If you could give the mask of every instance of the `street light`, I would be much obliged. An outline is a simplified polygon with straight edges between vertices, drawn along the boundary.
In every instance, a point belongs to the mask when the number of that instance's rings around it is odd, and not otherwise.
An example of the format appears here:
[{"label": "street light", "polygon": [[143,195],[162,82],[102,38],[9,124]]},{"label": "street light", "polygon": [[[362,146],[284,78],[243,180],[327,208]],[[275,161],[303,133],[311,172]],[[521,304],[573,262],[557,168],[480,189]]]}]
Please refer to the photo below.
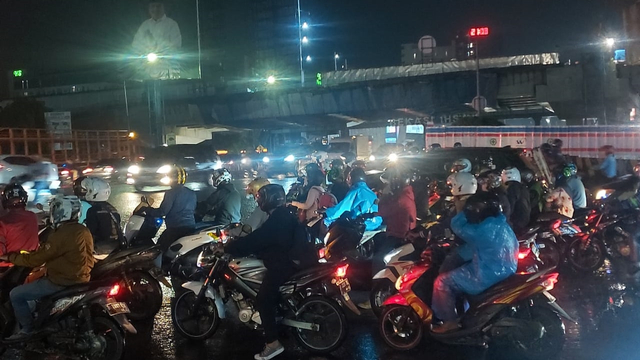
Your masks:
[{"label": "street light", "polygon": [[308,62],[311,62],[312,60],[312,58],[309,54],[306,58],[307,63]]},{"label": "street light", "polygon": [[307,30],[309,27],[308,23],[306,22],[305,21],[302,25],[302,29],[305,30]]},{"label": "street light", "polygon": [[338,69],[338,67],[337,62],[340,57],[338,53],[334,53],[334,70],[337,71]]},{"label": "street light", "polygon": [[309,40],[308,40],[307,36],[304,36],[302,39],[302,43],[305,44],[307,44]]},{"label": "street light", "polygon": [[611,49],[612,49],[615,44],[615,39],[613,38],[606,38],[605,41],[606,46]]},{"label": "street light", "polygon": [[158,59],[158,55],[154,53],[149,53],[146,57],[148,62],[153,63],[157,61]]},{"label": "street light", "polygon": [[275,83],[276,81],[276,80],[275,76],[271,75],[267,77],[267,83],[271,85]]}]

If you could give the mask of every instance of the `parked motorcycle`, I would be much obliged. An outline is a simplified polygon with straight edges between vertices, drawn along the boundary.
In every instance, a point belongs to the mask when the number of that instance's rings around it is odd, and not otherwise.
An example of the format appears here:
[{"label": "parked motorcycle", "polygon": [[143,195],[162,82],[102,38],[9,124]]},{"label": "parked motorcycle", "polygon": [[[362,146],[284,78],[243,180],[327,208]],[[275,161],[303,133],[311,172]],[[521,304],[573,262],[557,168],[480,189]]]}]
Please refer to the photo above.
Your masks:
[{"label": "parked motorcycle", "polygon": [[[92,359],[117,360],[123,357],[125,342],[125,331],[135,334],[136,330],[126,317],[129,310],[126,303],[118,302],[115,298],[121,290],[120,284],[107,280],[73,286],[36,302],[35,315],[35,335],[21,342],[0,341],[0,353],[11,347],[23,347],[26,342],[42,341],[49,347],[53,347],[61,352]],[[16,327],[16,321],[8,296],[7,287],[1,293],[3,305],[0,309],[0,335],[4,339],[11,335]],[[17,280],[29,273],[29,269],[15,267],[4,273],[2,283],[5,284],[5,279]]]},{"label": "parked motorcycle", "polygon": [[[564,327],[559,315],[573,321],[565,311],[555,302],[555,298],[549,293],[557,281],[558,273],[547,271],[531,275],[515,275],[495,285],[479,295],[465,297],[470,307],[462,316],[460,329],[442,334],[429,332],[430,337],[437,341],[454,345],[486,346],[490,343],[506,346],[518,353],[514,358],[527,359],[546,359],[555,357],[562,349],[564,341]],[[429,297],[424,301],[415,294],[412,288],[417,279],[427,272],[429,277],[435,280],[439,266],[438,259],[417,264],[401,277],[397,284],[399,293],[385,300],[382,314],[379,321],[379,328],[384,341],[394,349],[403,351],[415,348],[422,340],[424,328],[431,325],[434,320]],[[433,253],[441,253],[451,245],[446,242],[429,243]],[[442,260],[443,256],[435,256],[431,257]]]},{"label": "parked motorcycle", "polygon": [[[224,304],[231,300],[236,305],[241,322],[255,328],[261,324],[260,315],[255,309],[256,296],[267,270],[261,260],[249,258],[231,259],[229,255],[221,253],[217,246],[209,246],[199,256],[198,265],[206,275],[202,281],[194,281],[183,284],[183,288],[187,290],[176,300],[172,309],[172,319],[178,333],[191,340],[205,340],[214,334],[226,314]],[[328,353],[338,348],[347,336],[347,322],[341,304],[359,313],[349,296],[350,284],[346,278],[348,265],[343,263],[337,264],[327,263],[295,274],[281,289],[281,300],[278,306],[280,324],[292,328],[294,335],[301,346],[310,351],[318,353]]]}]

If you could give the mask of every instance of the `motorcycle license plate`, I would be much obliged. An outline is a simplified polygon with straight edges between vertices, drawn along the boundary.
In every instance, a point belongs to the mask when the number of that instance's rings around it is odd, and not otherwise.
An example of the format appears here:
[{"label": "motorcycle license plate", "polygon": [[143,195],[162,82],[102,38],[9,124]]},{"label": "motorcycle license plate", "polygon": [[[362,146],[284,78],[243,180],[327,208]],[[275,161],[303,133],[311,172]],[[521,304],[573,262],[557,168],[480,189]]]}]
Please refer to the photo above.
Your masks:
[{"label": "motorcycle license plate", "polygon": [[107,310],[110,316],[115,316],[121,314],[125,314],[130,313],[130,311],[126,303],[122,302],[112,302],[106,304]]},{"label": "motorcycle license plate", "polygon": [[348,279],[344,278],[346,279],[341,279],[336,282],[336,287],[337,285],[341,292],[341,294],[345,294],[351,291],[351,287],[349,282]]}]

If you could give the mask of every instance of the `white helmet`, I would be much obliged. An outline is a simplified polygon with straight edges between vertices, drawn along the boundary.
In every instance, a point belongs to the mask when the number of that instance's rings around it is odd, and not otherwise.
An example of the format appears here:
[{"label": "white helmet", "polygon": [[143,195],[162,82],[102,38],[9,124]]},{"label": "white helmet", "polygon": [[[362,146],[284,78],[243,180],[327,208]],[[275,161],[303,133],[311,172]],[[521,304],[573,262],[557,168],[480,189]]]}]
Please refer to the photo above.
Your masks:
[{"label": "white helmet", "polygon": [[519,170],[517,168],[513,167],[508,167],[503,170],[501,175],[503,183],[508,183],[506,182],[512,181],[521,182],[521,174]]},{"label": "white helmet", "polygon": [[223,169],[218,169],[213,171],[212,178],[212,186],[217,187],[221,184],[227,182],[231,182],[232,180],[232,176],[229,171],[225,168],[221,168]]},{"label": "white helmet", "polygon": [[453,164],[451,168],[451,172],[454,173],[462,172],[466,172],[470,173],[472,169],[472,166],[471,161],[465,158],[461,158],[461,159],[456,160]]},{"label": "white helmet", "polygon": [[50,208],[50,221],[54,228],[56,228],[63,222],[75,220],[78,220],[81,208],[80,198],[73,196],[67,196],[57,195],[59,196],[52,197],[49,204]]},{"label": "white helmet", "polygon": [[74,194],[81,199],[91,202],[103,202],[109,199],[111,192],[110,184],[103,179],[95,177],[80,177],[74,183]]},{"label": "white helmet", "polygon": [[477,179],[471,173],[465,172],[459,172],[451,175],[447,178],[447,183],[451,188],[452,195],[456,196],[471,195],[475,194],[477,190],[478,186]]}]

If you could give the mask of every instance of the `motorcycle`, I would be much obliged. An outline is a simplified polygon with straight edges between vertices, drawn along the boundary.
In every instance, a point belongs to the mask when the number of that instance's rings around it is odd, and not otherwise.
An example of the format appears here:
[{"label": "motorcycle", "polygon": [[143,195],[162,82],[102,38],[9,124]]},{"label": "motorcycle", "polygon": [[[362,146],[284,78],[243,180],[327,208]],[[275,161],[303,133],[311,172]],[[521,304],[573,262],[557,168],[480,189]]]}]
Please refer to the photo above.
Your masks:
[{"label": "motorcycle", "polygon": [[[23,347],[25,343],[30,342],[42,341],[47,345],[62,351],[92,359],[117,360],[123,357],[125,342],[125,332],[136,334],[136,329],[129,321],[126,316],[129,311],[126,303],[118,302],[115,298],[119,293],[121,289],[120,285],[110,280],[106,280],[72,286],[36,302],[35,311],[35,335],[23,341],[12,342],[7,340],[0,341],[0,354],[10,347]],[[8,296],[8,288],[4,287],[1,295],[4,306],[0,307],[0,334],[4,340],[12,334],[16,326],[16,320]],[[15,277],[20,278],[28,275],[29,269],[14,267],[4,274],[3,279]]]},{"label": "motorcycle", "polygon": [[[515,275],[493,286],[479,295],[465,296],[469,307],[462,317],[460,330],[440,334],[429,332],[430,337],[439,342],[456,345],[485,346],[490,342],[510,347],[518,354],[513,358],[530,359],[542,359],[553,358],[561,351],[564,343],[564,327],[560,316],[573,321],[567,313],[555,302],[555,298],[549,293],[557,282],[558,274],[549,270],[532,275]],[[387,299],[383,305],[383,311],[379,321],[379,330],[386,343],[394,349],[404,351],[415,348],[422,340],[424,327],[431,325],[434,320],[433,312],[430,306],[431,299],[423,300],[416,295],[412,288],[417,279],[427,272],[427,276],[435,281],[439,264],[434,258],[443,258],[442,251],[451,247],[449,242],[433,242],[428,245],[434,254],[431,261],[425,261],[414,266],[398,280],[396,287],[399,293]]]},{"label": "motorcycle", "polygon": [[[224,304],[231,300],[237,306],[240,321],[254,328],[261,324],[260,314],[254,309],[257,293],[267,270],[261,260],[250,258],[231,259],[229,255],[220,253],[214,244],[204,249],[198,259],[198,266],[206,275],[203,280],[188,282],[182,285],[186,291],[176,300],[172,309],[172,319],[177,332],[188,339],[201,341],[213,336],[226,314]],[[301,346],[310,351],[317,353],[328,353],[338,348],[347,336],[347,322],[340,304],[359,314],[359,312],[349,297],[350,285],[346,278],[348,265],[343,263],[337,264],[324,263],[296,274],[281,288],[281,299],[278,305],[279,324],[293,328],[295,337]]]}]

